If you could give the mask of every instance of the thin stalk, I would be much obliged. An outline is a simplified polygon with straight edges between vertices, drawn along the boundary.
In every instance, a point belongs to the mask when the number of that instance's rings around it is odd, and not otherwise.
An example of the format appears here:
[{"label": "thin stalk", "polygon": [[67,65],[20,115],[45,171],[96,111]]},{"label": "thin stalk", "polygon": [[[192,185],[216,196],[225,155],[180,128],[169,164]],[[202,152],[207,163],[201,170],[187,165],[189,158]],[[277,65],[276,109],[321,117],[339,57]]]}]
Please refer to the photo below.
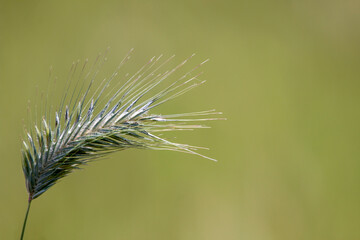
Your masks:
[{"label": "thin stalk", "polygon": [[28,205],[24,221],[21,235],[20,240],[23,240],[23,238],[26,226],[28,216],[30,207],[31,205],[31,199],[28,203]]}]

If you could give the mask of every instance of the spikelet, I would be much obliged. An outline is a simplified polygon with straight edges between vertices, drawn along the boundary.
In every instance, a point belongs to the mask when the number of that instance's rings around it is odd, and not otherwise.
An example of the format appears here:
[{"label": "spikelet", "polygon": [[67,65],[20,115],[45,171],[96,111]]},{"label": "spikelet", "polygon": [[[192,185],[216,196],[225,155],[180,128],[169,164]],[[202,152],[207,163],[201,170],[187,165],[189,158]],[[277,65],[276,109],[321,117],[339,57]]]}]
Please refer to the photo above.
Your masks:
[{"label": "spikelet", "polygon": [[[130,51],[113,74],[107,79],[101,82],[97,88],[93,90],[98,71],[90,71],[85,74],[86,61],[80,73],[79,79],[74,90],[70,93],[69,89],[72,84],[68,84],[58,108],[52,111],[49,106],[45,106],[45,112],[41,122],[26,134],[22,151],[22,164],[25,177],[27,190],[29,194],[29,202],[41,195],[57,182],[57,181],[88,162],[104,156],[112,152],[133,148],[142,149],[169,150],[191,153],[213,160],[196,152],[200,148],[184,144],[174,143],[159,137],[158,132],[162,132],[178,130],[188,130],[205,127],[201,125],[188,125],[193,121],[216,120],[220,118],[193,118],[200,116],[222,114],[214,110],[168,115],[154,114],[150,113],[155,107],[179,96],[204,83],[204,81],[198,80],[198,75],[193,76],[193,71],[200,67],[204,62],[198,65],[192,70],[176,80],[170,83],[164,88],[155,91],[167,78],[186,63],[189,59],[185,60],[169,71],[161,72],[161,68],[165,66],[173,57],[161,62],[161,57],[154,57],[132,76],[126,74],[126,79],[121,81],[119,77],[119,70],[130,57]],[[111,88],[110,94],[106,92],[111,83],[117,80],[122,84]],[[79,64],[75,64],[69,75],[74,75]],[[105,62],[106,56],[102,61],[98,60],[95,64],[102,65],[98,62]],[[76,90],[78,85],[82,85],[79,90]],[[84,87],[85,83],[89,86]]]}]

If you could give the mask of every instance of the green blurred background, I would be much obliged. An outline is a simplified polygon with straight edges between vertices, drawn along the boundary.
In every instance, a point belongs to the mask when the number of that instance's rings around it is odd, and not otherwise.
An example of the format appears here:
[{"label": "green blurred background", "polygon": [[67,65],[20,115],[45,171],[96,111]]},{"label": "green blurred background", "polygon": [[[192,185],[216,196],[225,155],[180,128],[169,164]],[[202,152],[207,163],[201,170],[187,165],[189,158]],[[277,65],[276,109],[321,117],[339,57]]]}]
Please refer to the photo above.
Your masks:
[{"label": "green blurred background", "polygon": [[161,110],[166,113],[195,111],[215,108],[224,112],[228,120],[208,123],[212,128],[179,134],[179,141],[212,148],[204,154],[220,160],[216,163],[194,156],[180,153],[131,150],[113,154],[110,158],[93,164],[67,177],[32,204],[25,239],[174,239],[195,240],[244,239],[249,240],[328,239],[360,239],[360,127],[360,81],[360,2],[350,0],[340,1],[144,1],[1,1],[0,2],[0,190],[0,239],[18,239],[27,203],[27,198],[20,160],[21,137],[28,99],[34,99],[36,85],[43,89],[47,84],[49,67],[54,65],[54,74],[65,77],[73,60],[89,58],[93,60],[99,52],[110,46],[110,62],[115,64],[134,46],[135,52],[131,67],[137,68],[149,57],[163,53],[167,56],[177,54],[176,61],[180,61],[195,51],[196,56],[190,65],[198,63],[207,58],[212,59],[204,68],[207,84],[164,106]]}]

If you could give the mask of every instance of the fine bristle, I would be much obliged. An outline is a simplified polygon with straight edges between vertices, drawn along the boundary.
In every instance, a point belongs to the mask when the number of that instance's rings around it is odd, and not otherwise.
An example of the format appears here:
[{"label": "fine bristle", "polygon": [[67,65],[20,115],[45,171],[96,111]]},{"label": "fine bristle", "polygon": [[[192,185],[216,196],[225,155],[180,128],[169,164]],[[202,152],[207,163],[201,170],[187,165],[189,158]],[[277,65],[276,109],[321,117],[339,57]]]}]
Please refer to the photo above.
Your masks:
[{"label": "fine bristle", "polygon": [[[89,64],[87,59],[82,65],[79,61],[73,62],[64,89],[64,94],[57,108],[48,102],[52,95],[49,91],[44,95],[46,100],[43,108],[36,107],[34,124],[27,133],[23,145],[22,153],[23,159],[22,164],[30,201],[38,197],[62,178],[91,160],[97,159],[109,153],[132,148],[179,151],[197,155],[211,160],[215,160],[200,154],[196,150],[205,148],[170,142],[154,134],[160,132],[190,130],[207,127],[202,125],[186,124],[196,121],[220,120],[224,118],[205,117],[211,115],[218,115],[222,113],[214,110],[166,115],[152,114],[150,110],[189,91],[205,82],[197,78],[203,73],[192,73],[204,64],[207,60],[198,65],[174,81],[164,86],[163,82],[193,57],[193,55],[170,70],[162,71],[161,69],[172,60],[174,56],[162,61],[162,55],[152,58],[134,74],[120,74],[120,69],[130,58],[131,50],[124,58],[110,77],[103,80],[95,87],[95,83],[101,68],[107,60],[107,54],[99,54],[90,70],[85,70]],[[110,89],[112,82],[119,80],[120,76],[127,78]],[[36,111],[43,109],[41,116]],[[51,67],[50,79],[53,71]]]}]

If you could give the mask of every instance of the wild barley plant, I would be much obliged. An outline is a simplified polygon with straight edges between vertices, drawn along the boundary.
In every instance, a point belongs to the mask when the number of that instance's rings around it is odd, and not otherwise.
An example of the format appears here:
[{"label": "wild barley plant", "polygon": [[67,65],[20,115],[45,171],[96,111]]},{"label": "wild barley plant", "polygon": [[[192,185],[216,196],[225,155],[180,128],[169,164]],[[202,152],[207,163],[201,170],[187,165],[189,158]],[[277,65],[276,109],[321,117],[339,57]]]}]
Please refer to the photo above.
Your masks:
[{"label": "wild barley plant", "polygon": [[[162,61],[162,56],[152,58],[134,74],[121,74],[122,67],[131,57],[131,50],[109,78],[105,79],[95,87],[94,86],[101,67],[106,60],[106,56],[99,55],[94,64],[87,70],[88,61],[81,65],[77,62],[73,64],[64,90],[64,94],[57,108],[54,110],[47,97],[41,115],[35,114],[35,120],[29,130],[25,132],[26,138],[23,142],[22,157],[22,165],[28,193],[28,205],[20,239],[23,239],[31,202],[45,192],[62,178],[89,162],[107,155],[112,152],[128,149],[146,149],[179,151],[197,155],[214,160],[196,152],[200,147],[171,142],[159,136],[161,132],[180,130],[191,130],[205,127],[201,125],[188,124],[194,121],[216,120],[220,118],[201,117],[220,114],[214,110],[166,115],[151,113],[154,108],[189,91],[205,82],[198,79],[201,73],[195,74],[196,70],[206,62],[201,63],[185,74],[159,89],[164,82],[188,61],[191,57],[170,70],[163,71],[164,67],[174,58],[172,57]],[[115,82],[115,86],[108,91],[110,84]],[[76,74],[77,80],[73,79]],[[39,115],[40,119],[36,119]]]}]

